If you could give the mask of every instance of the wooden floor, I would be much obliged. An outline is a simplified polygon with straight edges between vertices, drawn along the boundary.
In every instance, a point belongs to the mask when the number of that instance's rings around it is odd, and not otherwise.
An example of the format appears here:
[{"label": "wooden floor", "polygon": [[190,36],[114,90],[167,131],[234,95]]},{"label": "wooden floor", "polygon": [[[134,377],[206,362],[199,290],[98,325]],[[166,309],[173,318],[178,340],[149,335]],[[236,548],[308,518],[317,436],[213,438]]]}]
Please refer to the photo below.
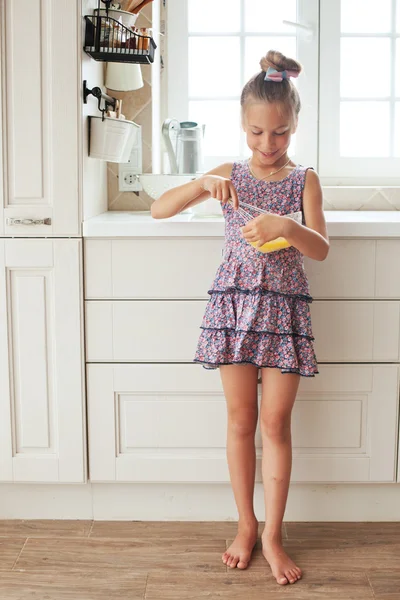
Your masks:
[{"label": "wooden floor", "polygon": [[[149,522],[33,521],[0,521],[0,600],[201,600],[205,599],[248,600],[267,600],[288,598],[298,600],[367,600],[371,598],[382,600],[400,600],[400,523],[284,523],[284,545],[288,553],[303,570],[303,578],[294,584],[283,586],[277,584],[262,554],[259,540],[248,570],[230,569],[222,563],[221,556],[236,534],[236,524],[231,522]],[[260,535],[264,526],[260,523]]]}]

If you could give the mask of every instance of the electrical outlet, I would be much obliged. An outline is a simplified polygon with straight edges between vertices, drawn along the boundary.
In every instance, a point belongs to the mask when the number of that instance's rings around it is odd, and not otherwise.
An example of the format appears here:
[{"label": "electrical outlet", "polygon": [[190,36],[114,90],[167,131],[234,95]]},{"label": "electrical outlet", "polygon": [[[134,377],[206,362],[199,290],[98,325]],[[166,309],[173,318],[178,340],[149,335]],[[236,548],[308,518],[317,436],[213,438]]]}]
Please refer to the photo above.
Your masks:
[{"label": "electrical outlet", "polygon": [[121,169],[119,177],[120,178],[119,185],[119,191],[142,191],[143,188],[140,182],[139,177],[137,173],[131,170],[125,168],[124,170]]}]

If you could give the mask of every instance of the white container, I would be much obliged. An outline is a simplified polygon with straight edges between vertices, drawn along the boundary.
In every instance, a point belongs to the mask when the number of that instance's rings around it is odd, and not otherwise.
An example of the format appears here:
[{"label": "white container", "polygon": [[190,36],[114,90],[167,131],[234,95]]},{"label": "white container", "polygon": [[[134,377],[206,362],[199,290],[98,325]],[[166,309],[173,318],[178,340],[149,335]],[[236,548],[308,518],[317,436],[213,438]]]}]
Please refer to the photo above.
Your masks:
[{"label": "white container", "polygon": [[[126,27],[131,27],[135,24],[138,14],[134,14],[126,11],[114,9],[108,9],[108,15],[109,17],[118,21],[121,18],[122,25]],[[106,9],[100,9],[100,17],[106,17],[107,13]],[[98,15],[98,9],[94,9],[94,13],[97,18]]]},{"label": "white container", "polygon": [[103,121],[101,116],[89,116],[90,137],[89,154],[90,157],[111,162],[126,162],[126,157],[129,156],[137,137],[137,133],[140,126],[132,121],[107,117],[105,117]]}]

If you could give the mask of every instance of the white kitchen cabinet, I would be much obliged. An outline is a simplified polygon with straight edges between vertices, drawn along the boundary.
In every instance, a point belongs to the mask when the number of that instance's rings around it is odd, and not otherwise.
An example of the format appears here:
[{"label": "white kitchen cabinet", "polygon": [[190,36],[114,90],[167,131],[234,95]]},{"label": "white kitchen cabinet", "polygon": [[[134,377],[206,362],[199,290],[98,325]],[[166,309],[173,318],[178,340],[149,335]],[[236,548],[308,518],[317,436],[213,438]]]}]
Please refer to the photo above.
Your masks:
[{"label": "white kitchen cabinet", "polygon": [[[200,331],[200,326],[207,301],[197,300],[105,301],[86,301],[86,354],[88,362],[190,362],[194,356]],[[400,301],[322,301],[316,300],[311,305],[311,311],[316,354],[320,362],[398,362],[400,351]]]},{"label": "white kitchen cabinet", "polygon": [[53,483],[58,482],[86,482],[86,471],[83,334],[82,240],[62,239],[2,239],[0,241],[0,481]]},{"label": "white kitchen cabinet", "polygon": [[[208,371],[196,365],[161,364],[101,365],[89,364],[87,368],[90,480],[97,482],[230,482],[226,458],[226,406],[218,370]],[[292,482],[394,482],[395,478],[397,434],[398,366],[368,365],[322,365],[316,379],[302,378],[292,418],[293,459]],[[261,481],[261,466],[262,444],[258,425],[256,437],[257,457],[257,481]]]},{"label": "white kitchen cabinet", "polygon": [[[198,481],[229,481],[226,459],[226,409],[218,370],[210,371],[192,363],[211,282],[222,258],[223,238],[85,239],[86,325],[86,343],[90,456],[90,476],[93,481]],[[393,258],[400,249],[400,240],[354,239],[333,239],[327,264],[306,260],[306,268],[314,301],[310,306],[320,373],[314,378],[302,378],[293,413],[293,482],[396,482],[398,422],[398,393],[400,350],[400,292],[391,274],[397,267]],[[261,437],[257,430],[258,464],[257,478],[260,482]]]},{"label": "white kitchen cabinet", "polygon": [[94,299],[115,298],[122,299],[130,298],[161,299],[188,298],[192,299],[208,297],[207,292],[216,271],[222,259],[224,240],[220,238],[193,238],[147,239],[113,239],[97,240],[89,239],[85,240],[85,299]]},{"label": "white kitchen cabinet", "polygon": [[3,145],[4,177],[1,200],[0,236],[80,236],[81,217],[79,171],[82,154],[80,149],[81,109],[80,36],[77,29],[81,27],[80,4],[77,0],[1,0],[0,5],[0,17],[2,44],[1,63],[3,94],[3,117],[1,126]]},{"label": "white kitchen cabinet", "polygon": [[[85,299],[187,299],[208,298],[207,290],[222,259],[223,238],[174,238],[166,239],[153,237],[149,239],[85,239]],[[314,299],[400,299],[400,263],[397,259],[400,254],[400,240],[350,239],[332,239],[330,251],[326,260],[321,262],[305,258],[306,271],[309,279],[311,294]]]}]

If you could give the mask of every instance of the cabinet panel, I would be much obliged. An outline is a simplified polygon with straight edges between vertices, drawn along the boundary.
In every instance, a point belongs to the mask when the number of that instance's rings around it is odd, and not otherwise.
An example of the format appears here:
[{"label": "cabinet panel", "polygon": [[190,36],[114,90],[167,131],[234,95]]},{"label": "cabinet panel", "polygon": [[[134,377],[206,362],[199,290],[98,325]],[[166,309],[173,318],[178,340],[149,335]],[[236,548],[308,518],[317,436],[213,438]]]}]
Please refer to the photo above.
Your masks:
[{"label": "cabinet panel", "polygon": [[327,258],[323,261],[315,261],[305,257],[304,262],[306,271],[309,279],[311,295],[315,298],[321,299],[328,298],[375,298],[375,264],[376,240],[369,240],[331,239],[330,244],[330,250]]},{"label": "cabinet panel", "polygon": [[400,298],[400,240],[376,240],[376,292],[378,297],[393,298]]},{"label": "cabinet panel", "polygon": [[159,239],[154,238],[137,240],[85,240],[85,299],[109,298],[209,298],[207,292],[210,287],[216,271],[222,259],[223,238]]},{"label": "cabinet panel", "polygon": [[12,240],[2,239],[0,243],[1,284],[0,289],[0,349],[0,480],[19,482],[85,482],[84,374],[82,346],[83,342],[82,319],[82,273],[81,240]]},{"label": "cabinet panel", "polygon": [[[222,260],[223,238],[164,238],[131,240],[85,240],[86,299],[142,299],[146,298],[163,299],[208,298],[207,293],[218,267]],[[327,260],[320,262],[305,258],[305,267],[309,279],[311,295],[316,299],[351,299],[398,298],[400,294],[400,279],[390,275],[398,272],[396,260],[400,250],[400,240],[387,240],[333,239]]]},{"label": "cabinet panel", "polygon": [[[208,371],[197,365],[173,365],[138,364],[134,365],[87,365],[88,390],[90,480],[95,481],[145,482],[229,482],[229,475],[226,460],[226,404],[218,371]],[[293,459],[292,482],[393,482],[395,476],[397,429],[396,419],[398,386],[398,367],[390,365],[321,365],[319,375],[312,379],[302,378],[292,417]],[[262,442],[258,426],[256,434],[257,462],[257,481],[261,481]]]},{"label": "cabinet panel", "polygon": [[[5,196],[3,200],[4,214],[4,234],[12,236],[65,235],[80,235],[79,206],[79,98],[80,82],[78,54],[78,2],[69,0],[59,0],[52,2],[45,0],[3,0],[2,33],[4,40],[4,52],[2,58],[3,81],[5,89],[5,135],[6,177]],[[9,219],[51,219],[51,224],[10,224]]]},{"label": "cabinet panel", "polygon": [[194,357],[196,343],[201,331],[200,327],[206,302],[202,301],[157,301],[103,302],[90,301],[86,303],[86,361],[129,361],[144,362],[161,361],[174,362],[191,361]]},{"label": "cabinet panel", "polygon": [[[86,301],[86,344],[88,361],[191,362],[194,356],[207,301],[171,300],[155,301]],[[400,303],[376,301],[316,301],[311,304],[313,329],[317,359],[323,362],[360,362],[377,361],[386,362],[399,360]]]},{"label": "cabinet panel", "polygon": [[399,360],[400,324],[400,302],[366,301],[344,301],[316,301],[311,304],[311,313],[315,343],[315,350],[319,361],[339,361],[343,362],[356,361],[373,361],[390,362]]}]

